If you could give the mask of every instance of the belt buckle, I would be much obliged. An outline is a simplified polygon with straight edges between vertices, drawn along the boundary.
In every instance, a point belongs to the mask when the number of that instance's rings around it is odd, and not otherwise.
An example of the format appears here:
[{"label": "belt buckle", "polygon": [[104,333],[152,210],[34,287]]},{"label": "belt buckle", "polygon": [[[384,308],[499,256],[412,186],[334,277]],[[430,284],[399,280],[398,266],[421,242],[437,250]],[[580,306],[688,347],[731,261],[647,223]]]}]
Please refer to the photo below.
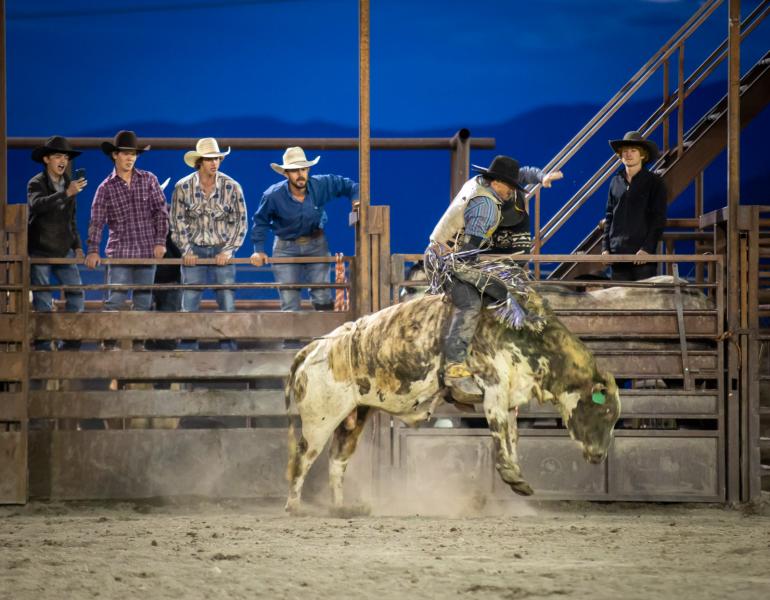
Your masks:
[{"label": "belt buckle", "polygon": [[304,244],[308,243],[311,239],[311,236],[302,236],[295,239],[295,242],[299,244]]}]

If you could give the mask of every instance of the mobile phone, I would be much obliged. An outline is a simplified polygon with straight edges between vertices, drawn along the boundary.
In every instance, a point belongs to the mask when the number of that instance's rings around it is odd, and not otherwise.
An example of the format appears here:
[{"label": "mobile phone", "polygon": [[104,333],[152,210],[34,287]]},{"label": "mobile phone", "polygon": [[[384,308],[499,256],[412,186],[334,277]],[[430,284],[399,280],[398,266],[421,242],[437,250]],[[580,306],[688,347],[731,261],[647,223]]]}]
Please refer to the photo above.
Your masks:
[{"label": "mobile phone", "polygon": [[75,181],[86,178],[86,169],[84,168],[79,168],[74,171],[73,177],[73,181]]}]

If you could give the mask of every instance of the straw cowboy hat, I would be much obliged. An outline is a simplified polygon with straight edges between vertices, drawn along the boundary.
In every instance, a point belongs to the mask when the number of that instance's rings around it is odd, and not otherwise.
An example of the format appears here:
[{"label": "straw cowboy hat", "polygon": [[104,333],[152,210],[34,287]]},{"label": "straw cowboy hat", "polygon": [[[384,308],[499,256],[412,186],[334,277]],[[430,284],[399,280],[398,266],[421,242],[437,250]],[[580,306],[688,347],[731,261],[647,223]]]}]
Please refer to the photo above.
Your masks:
[{"label": "straw cowboy hat", "polygon": [[609,143],[615,153],[619,155],[621,147],[628,146],[637,146],[645,149],[648,155],[646,162],[651,162],[657,159],[659,155],[659,150],[655,142],[643,138],[640,132],[636,131],[629,131],[624,135],[623,139],[617,140],[610,140]]},{"label": "straw cowboy hat", "polygon": [[195,168],[195,163],[198,158],[223,158],[228,155],[231,151],[229,146],[226,152],[221,152],[215,138],[201,138],[196,144],[196,149],[192,151],[189,151],[184,154],[184,162],[189,166]]},{"label": "straw cowboy hat", "polygon": [[67,139],[61,136],[52,136],[46,140],[45,145],[34,148],[31,154],[32,160],[39,163],[44,163],[43,158],[48,155],[58,153],[67,154],[70,159],[74,158],[82,154],[82,152],[74,150]]},{"label": "straw cowboy hat", "polygon": [[489,180],[499,180],[515,188],[525,191],[525,188],[518,183],[520,167],[518,160],[502,155],[497,155],[488,168],[472,165],[473,169],[480,173]]},{"label": "straw cowboy hat", "polygon": [[319,162],[321,156],[317,156],[314,160],[310,161],[307,160],[305,153],[301,147],[289,147],[284,153],[282,159],[284,164],[270,163],[271,168],[275,171],[283,175],[286,170],[299,169],[313,166]]},{"label": "straw cowboy hat", "polygon": [[116,134],[113,142],[103,142],[101,145],[101,149],[106,155],[111,157],[112,153],[124,150],[131,150],[135,151],[139,154],[146,151],[150,150],[151,146],[140,147],[138,141],[136,134],[132,131],[123,130]]}]

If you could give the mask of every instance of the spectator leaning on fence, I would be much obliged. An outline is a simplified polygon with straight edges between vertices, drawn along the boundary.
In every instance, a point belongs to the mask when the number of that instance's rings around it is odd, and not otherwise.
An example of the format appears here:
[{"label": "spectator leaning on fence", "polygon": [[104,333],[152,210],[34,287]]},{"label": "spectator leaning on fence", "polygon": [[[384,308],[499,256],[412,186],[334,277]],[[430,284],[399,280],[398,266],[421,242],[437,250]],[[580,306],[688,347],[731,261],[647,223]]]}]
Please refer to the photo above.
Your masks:
[{"label": "spectator leaning on fence", "polygon": [[[88,268],[95,268],[100,262],[99,249],[103,228],[107,224],[109,232],[105,253],[108,258],[159,259],[165,255],[169,220],[164,195],[155,174],[135,168],[136,160],[140,154],[150,149],[150,146],[140,146],[134,131],[119,131],[112,142],[101,143],[102,151],[114,161],[114,170],[99,186],[93,200],[88,238],[88,252],[85,263]],[[107,265],[107,284],[148,285],[154,282],[155,265]],[[133,290],[133,309],[138,310],[150,310],[152,301],[151,290]],[[127,289],[110,290],[105,306],[109,310],[117,310],[122,307],[128,293]]]},{"label": "spectator leaning on fence", "polygon": [[[221,162],[231,151],[221,152],[215,138],[203,138],[198,141],[195,150],[185,153],[183,162],[196,170],[176,183],[172,196],[171,221],[172,238],[183,255],[182,284],[206,284],[209,273],[217,284],[232,284],[235,280],[235,266],[229,263],[233,255],[243,243],[247,230],[247,211],[241,184],[219,170]],[[182,298],[182,311],[199,311],[202,289],[185,289]],[[217,304],[220,310],[229,312],[234,310],[234,292],[230,289],[216,289]],[[198,266],[198,258],[216,259],[216,266]]]},{"label": "spectator leaning on fence", "polygon": [[[66,137],[54,136],[31,152],[31,160],[44,165],[43,171],[30,179],[27,186],[27,198],[29,210],[28,231],[28,252],[30,257],[58,258],[83,256],[81,240],[77,229],[76,214],[76,195],[85,188],[87,183],[84,177],[73,182],[67,173],[70,161],[82,153],[73,149]],[[81,280],[77,266],[73,264],[32,264],[30,274],[31,286],[50,286],[52,275],[63,286],[81,285]],[[80,290],[64,290],[65,310],[69,312],[82,312],[84,305],[84,293]],[[50,291],[34,291],[33,304],[35,310],[41,312],[52,312],[52,295]],[[62,344],[62,349],[75,349],[80,347],[80,341],[67,341]],[[50,348],[50,342],[41,342],[35,346],[39,349]]]},{"label": "spectator leaning on fence", "polygon": [[[324,206],[334,198],[345,197],[354,200],[358,198],[358,184],[350,179],[337,175],[309,175],[310,168],[319,162],[320,156],[308,162],[302,147],[291,147],[284,152],[282,164],[271,163],[271,168],[287,180],[274,184],[265,191],[253,219],[252,240],[254,244],[254,253],[251,257],[251,263],[258,267],[268,262],[264,247],[269,229],[274,232],[273,257],[319,257],[330,256],[327,240],[324,234],[324,228],[328,218]],[[308,263],[304,264],[274,264],[273,271],[276,281],[281,284],[296,283],[329,283],[331,266],[325,263]],[[315,288],[310,290],[311,302],[316,310],[333,310],[334,306],[329,288]],[[300,289],[285,289],[280,291],[281,310],[300,311]]]}]

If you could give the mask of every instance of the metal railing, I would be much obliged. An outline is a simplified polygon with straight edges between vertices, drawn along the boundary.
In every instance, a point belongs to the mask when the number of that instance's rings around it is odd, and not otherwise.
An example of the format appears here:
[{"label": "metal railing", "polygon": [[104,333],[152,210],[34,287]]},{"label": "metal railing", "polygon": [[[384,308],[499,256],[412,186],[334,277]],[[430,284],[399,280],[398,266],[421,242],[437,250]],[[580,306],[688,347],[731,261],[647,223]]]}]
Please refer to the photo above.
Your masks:
[{"label": "metal railing", "polygon": [[[661,104],[638,129],[645,138],[663,124],[663,153],[657,164],[661,163],[670,156],[668,119],[673,112],[677,111],[677,139],[674,156],[681,157],[685,148],[684,117],[684,101],[727,57],[727,40],[724,40],[686,79],[684,73],[684,57],[685,43],[706,21],[724,0],[711,0],[704,3],[695,13],[650,59],[554,157],[544,168],[546,172],[562,168],[634,94],[645,83],[659,70],[663,69],[663,99]],[[534,252],[539,253],[542,248],[611,175],[620,163],[614,155],[601,165],[596,171],[548,221],[540,228],[540,210],[539,185],[529,192],[535,196],[535,229]],[[741,40],[754,31],[770,11],[770,1],[764,0],[741,22]],[[671,94],[668,89],[670,60],[678,51],[678,88]]]}]

